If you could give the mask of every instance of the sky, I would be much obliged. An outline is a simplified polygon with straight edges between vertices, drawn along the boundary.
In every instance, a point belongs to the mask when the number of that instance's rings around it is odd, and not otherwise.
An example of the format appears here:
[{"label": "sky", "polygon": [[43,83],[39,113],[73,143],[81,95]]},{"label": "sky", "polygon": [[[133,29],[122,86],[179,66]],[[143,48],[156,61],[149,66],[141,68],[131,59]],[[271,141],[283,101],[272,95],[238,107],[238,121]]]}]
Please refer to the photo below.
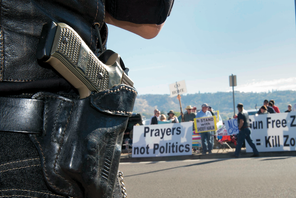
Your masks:
[{"label": "sky", "polygon": [[146,39],[122,29],[109,25],[109,34],[107,48],[120,54],[125,64],[130,70],[129,75],[134,82],[139,95],[150,94],[170,94],[169,85],[179,81],[185,80],[188,93],[211,93],[233,91],[229,84],[229,76],[232,74],[237,76],[237,85],[233,90],[244,92],[265,92],[277,90],[296,90],[296,37],[294,0],[175,0],[171,14],[167,19],[163,28],[156,38]]}]

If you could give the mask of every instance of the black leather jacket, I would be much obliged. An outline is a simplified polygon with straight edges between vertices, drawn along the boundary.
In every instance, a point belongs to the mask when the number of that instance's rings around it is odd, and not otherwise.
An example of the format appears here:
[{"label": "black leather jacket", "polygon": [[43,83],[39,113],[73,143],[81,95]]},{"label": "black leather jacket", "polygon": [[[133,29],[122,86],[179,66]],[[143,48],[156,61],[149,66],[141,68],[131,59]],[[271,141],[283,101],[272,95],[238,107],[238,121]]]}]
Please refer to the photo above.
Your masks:
[{"label": "black leather jacket", "polygon": [[65,23],[71,26],[83,39],[94,53],[98,47],[98,35],[94,27],[94,23],[99,24],[103,47],[105,48],[107,37],[107,27],[104,21],[106,9],[114,18],[135,23],[147,23],[158,24],[163,23],[166,18],[170,13],[174,0],[128,0],[124,1],[118,0],[1,0],[0,6],[0,12],[1,16],[0,21],[0,96],[11,95],[26,93],[35,93],[39,91],[46,91],[55,92],[64,91],[68,92],[75,89],[50,66],[45,64],[37,63],[36,54],[36,50],[43,25],[52,21]]},{"label": "black leather jacket", "polygon": [[101,32],[103,43],[105,46],[107,35],[107,28],[104,23],[105,5],[105,0],[16,0],[1,0],[0,37],[0,94],[3,95],[4,93],[26,92],[26,89],[30,89],[34,88],[39,91],[47,87],[54,87],[58,90],[72,88],[54,69],[47,65],[41,66],[37,63],[36,54],[36,50],[43,24],[53,21],[63,22],[71,26],[83,39],[94,52],[98,44],[97,33],[93,25],[95,23],[99,23],[101,28]]}]

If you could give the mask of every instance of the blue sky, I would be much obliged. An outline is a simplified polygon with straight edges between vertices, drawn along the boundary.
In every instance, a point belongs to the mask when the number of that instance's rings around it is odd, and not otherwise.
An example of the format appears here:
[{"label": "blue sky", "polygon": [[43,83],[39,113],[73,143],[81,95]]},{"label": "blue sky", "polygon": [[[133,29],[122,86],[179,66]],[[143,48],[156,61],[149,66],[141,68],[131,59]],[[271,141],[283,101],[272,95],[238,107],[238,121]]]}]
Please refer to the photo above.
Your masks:
[{"label": "blue sky", "polygon": [[175,0],[174,7],[163,28],[156,38],[148,40],[142,38],[134,34],[113,26],[109,25],[109,35],[107,47],[120,54],[124,61],[126,66],[130,68],[130,74],[140,95],[145,94],[169,94],[169,84],[185,79],[188,93],[228,91],[233,90],[229,86],[229,74],[237,75],[238,86],[234,90],[245,92],[262,92],[276,90],[296,90],[296,44],[295,11],[294,0]]}]

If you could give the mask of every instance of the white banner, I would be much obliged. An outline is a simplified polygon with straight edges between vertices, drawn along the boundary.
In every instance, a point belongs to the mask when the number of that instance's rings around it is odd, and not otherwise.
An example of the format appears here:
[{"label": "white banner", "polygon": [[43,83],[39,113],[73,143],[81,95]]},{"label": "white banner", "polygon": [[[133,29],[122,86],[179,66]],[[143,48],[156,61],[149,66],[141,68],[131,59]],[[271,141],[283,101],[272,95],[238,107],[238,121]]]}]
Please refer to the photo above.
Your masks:
[{"label": "white banner", "polygon": [[150,125],[134,126],[133,133],[133,140],[132,157],[154,157],[169,156],[188,155],[192,155],[192,122],[186,122],[184,123],[165,124],[159,125]]},{"label": "white banner", "polygon": [[[289,113],[284,113],[266,114],[255,116],[249,116],[251,127],[252,132],[251,137],[259,152],[289,151],[296,151],[296,112],[291,112]],[[246,152],[252,152],[252,150],[246,142]]]}]

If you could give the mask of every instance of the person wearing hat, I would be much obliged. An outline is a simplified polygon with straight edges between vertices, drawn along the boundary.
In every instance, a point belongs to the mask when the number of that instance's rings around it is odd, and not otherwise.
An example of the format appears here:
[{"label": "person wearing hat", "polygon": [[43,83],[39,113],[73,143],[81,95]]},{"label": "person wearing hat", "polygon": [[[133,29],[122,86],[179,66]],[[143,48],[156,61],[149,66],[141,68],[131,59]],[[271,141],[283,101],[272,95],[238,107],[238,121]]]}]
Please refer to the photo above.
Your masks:
[{"label": "person wearing hat", "polygon": [[288,110],[284,111],[287,113],[288,113],[292,111],[292,105],[290,103],[288,106]]},{"label": "person wearing hat", "polygon": [[193,121],[196,115],[192,112],[193,107],[190,105],[189,105],[185,108],[187,112],[185,112],[184,117],[184,122],[186,122]]},{"label": "person wearing hat", "polygon": [[253,154],[254,153],[252,157],[258,157],[259,155],[259,153],[253,141],[250,136],[251,132],[249,118],[248,112],[244,110],[242,102],[237,105],[238,112],[239,110],[237,121],[238,119],[238,125],[239,133],[237,137],[237,144],[234,156],[237,158],[238,158],[241,150],[242,145],[245,139],[246,139],[247,142],[253,150]]},{"label": "person wearing hat", "polygon": [[177,117],[175,115],[173,110],[171,110],[167,113],[168,115],[168,119],[166,120],[171,120],[173,124],[174,123],[179,123],[179,121]]},{"label": "person wearing hat", "polygon": [[[214,139],[213,136],[214,134],[211,132],[202,132],[201,134],[200,132],[202,144],[202,150],[203,148],[202,154],[205,155],[208,151],[209,155],[212,151]],[[212,117],[212,115],[210,111],[208,111],[208,104],[205,103],[201,105],[202,109],[202,110],[197,113],[196,118],[207,117]]]},{"label": "person wearing hat", "polygon": [[260,111],[260,114],[269,114],[268,110],[267,112],[267,107],[263,105],[263,107],[262,105],[259,111]]},{"label": "person wearing hat", "polygon": [[197,108],[194,106],[193,106],[191,112],[195,114],[196,116]]},{"label": "person wearing hat", "polygon": [[211,106],[208,106],[208,112],[209,110],[213,117],[215,115]]}]

